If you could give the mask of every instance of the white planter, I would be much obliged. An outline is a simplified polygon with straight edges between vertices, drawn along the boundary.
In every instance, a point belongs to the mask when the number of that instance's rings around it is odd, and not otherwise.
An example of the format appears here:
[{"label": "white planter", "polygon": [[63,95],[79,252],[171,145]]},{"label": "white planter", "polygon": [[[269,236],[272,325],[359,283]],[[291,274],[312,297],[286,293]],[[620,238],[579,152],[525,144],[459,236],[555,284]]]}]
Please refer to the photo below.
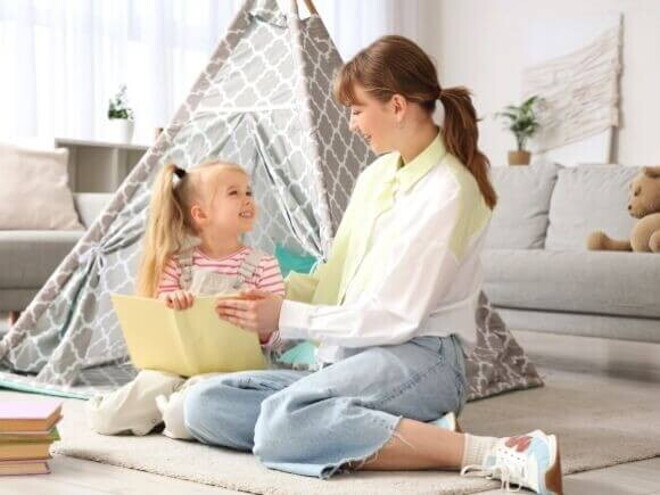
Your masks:
[{"label": "white planter", "polygon": [[123,143],[130,143],[132,140],[134,129],[134,122],[126,119],[111,119],[107,120],[109,139],[114,142]]}]

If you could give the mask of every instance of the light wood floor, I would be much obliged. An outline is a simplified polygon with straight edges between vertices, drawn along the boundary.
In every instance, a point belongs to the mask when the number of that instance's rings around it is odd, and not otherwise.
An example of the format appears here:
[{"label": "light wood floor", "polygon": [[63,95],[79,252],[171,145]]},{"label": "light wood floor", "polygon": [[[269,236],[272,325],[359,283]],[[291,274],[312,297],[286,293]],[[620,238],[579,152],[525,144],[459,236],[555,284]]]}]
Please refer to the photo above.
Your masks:
[{"label": "light wood floor", "polygon": [[[102,494],[131,495],[154,493],[161,495],[185,494],[196,495],[216,494],[227,495],[238,495],[243,493],[99,463],[60,456],[55,456],[50,463],[53,474],[42,476],[20,477],[8,477],[0,479],[0,494],[5,495],[98,495]],[[519,331],[516,336],[535,362],[545,368],[575,371],[629,379],[632,387],[638,381],[658,383],[660,393],[660,345],[558,336]],[[604,469],[585,472],[564,477],[565,495],[660,495],[660,458],[619,465]],[[499,490],[490,490],[483,495],[503,493]]]}]

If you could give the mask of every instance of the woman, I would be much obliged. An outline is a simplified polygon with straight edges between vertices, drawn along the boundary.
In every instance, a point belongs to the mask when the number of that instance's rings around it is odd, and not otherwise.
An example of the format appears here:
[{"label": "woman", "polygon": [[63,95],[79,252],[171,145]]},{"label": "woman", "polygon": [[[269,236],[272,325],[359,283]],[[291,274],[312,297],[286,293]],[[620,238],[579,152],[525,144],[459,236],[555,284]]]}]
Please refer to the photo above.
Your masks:
[{"label": "woman", "polygon": [[[317,356],[322,368],[316,372],[281,370],[236,373],[201,384],[191,391],[185,405],[186,425],[192,435],[204,443],[254,452],[266,466],[288,472],[325,478],[344,470],[461,469],[532,489],[541,494],[561,494],[561,472],[556,438],[538,430],[524,436],[498,439],[459,433],[447,413],[459,413],[466,399],[464,356],[476,339],[475,314],[481,279],[480,254],[496,196],[488,176],[489,160],[479,151],[476,113],[466,88],[441,89],[433,62],[416,44],[400,36],[384,36],[359,53],[340,70],[335,82],[335,98],[351,109],[351,130],[359,132],[380,157],[360,175],[326,263],[310,275],[294,274],[288,278],[286,299],[258,291],[247,291],[243,299],[219,300],[216,310],[223,319],[259,334],[261,340],[305,338],[320,342]],[[445,110],[444,125],[439,129],[432,117],[438,98]]]}]

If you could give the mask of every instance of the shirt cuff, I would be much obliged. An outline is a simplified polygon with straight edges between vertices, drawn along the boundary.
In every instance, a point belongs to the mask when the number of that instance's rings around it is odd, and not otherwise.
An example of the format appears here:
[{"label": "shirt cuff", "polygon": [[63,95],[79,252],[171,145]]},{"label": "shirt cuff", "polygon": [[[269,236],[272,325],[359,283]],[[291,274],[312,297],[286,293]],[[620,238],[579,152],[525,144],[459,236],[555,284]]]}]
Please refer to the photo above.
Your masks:
[{"label": "shirt cuff", "polygon": [[264,348],[272,348],[281,342],[279,331],[272,332],[269,336],[268,340],[264,341],[260,340],[260,345]]},{"label": "shirt cuff", "polygon": [[284,300],[281,308],[279,322],[279,333],[281,338],[286,339],[306,339],[311,338],[311,333],[309,329],[309,323],[314,311],[314,306],[312,305],[289,300]]}]

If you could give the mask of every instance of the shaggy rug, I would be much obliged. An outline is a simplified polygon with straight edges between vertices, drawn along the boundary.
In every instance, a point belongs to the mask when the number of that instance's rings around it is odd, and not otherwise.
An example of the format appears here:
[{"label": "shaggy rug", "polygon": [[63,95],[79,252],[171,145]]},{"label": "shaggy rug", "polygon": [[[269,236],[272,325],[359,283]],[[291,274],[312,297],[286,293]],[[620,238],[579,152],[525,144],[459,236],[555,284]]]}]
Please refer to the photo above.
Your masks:
[{"label": "shaggy rug", "polygon": [[[564,474],[599,468],[660,455],[660,397],[658,383],[633,382],[589,375],[553,372],[545,374],[546,387],[506,394],[468,404],[460,419],[463,429],[476,434],[500,436],[524,433],[537,428],[557,434],[560,442]],[[257,494],[290,494],[345,495],[352,494],[453,494],[473,493],[497,486],[495,482],[471,478],[461,478],[455,473],[439,472],[364,472],[338,476],[328,481],[324,481],[267,470],[251,455],[175,440],[156,434],[145,437],[103,437],[90,431],[84,416],[82,401],[67,400],[60,429],[62,441],[54,445],[54,452],[66,455]]]}]

